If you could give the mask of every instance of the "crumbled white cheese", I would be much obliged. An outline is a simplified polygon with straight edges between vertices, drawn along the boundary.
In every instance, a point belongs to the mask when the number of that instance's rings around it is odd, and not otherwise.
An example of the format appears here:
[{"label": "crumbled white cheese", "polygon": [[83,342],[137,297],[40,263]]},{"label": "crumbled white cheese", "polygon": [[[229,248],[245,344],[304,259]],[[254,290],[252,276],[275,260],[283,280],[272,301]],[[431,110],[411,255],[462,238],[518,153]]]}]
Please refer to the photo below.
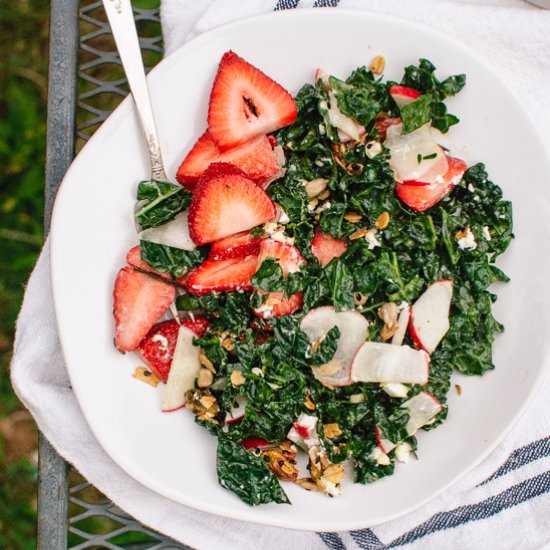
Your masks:
[{"label": "crumbled white cheese", "polygon": [[316,208],[316,204],[314,204],[310,202],[307,207],[308,212],[313,212]]},{"label": "crumbled white cheese", "polygon": [[375,248],[375,247],[379,247],[382,245],[381,244],[376,237],[377,233],[378,233],[377,229],[373,228],[368,230],[364,237],[364,238],[368,244],[368,249],[371,250]]},{"label": "crumbled white cheese", "polygon": [[270,236],[271,239],[282,243],[286,243],[292,245],[293,245],[295,240],[293,236],[292,238],[284,234],[284,232],[280,230],[271,233]]},{"label": "crumbled white cheese", "polygon": [[259,315],[261,314],[262,317],[267,319],[268,318],[272,316],[273,312],[273,305],[271,305],[266,302],[262,304],[259,308],[255,309],[255,312]]},{"label": "crumbled white cheese", "polygon": [[487,241],[491,241],[492,239],[490,231],[488,226],[483,226],[483,235]]},{"label": "crumbled white cheese", "polygon": [[469,191],[473,193],[476,190],[473,184],[471,183],[467,185],[469,186],[467,187]]},{"label": "crumbled white cheese", "polygon": [[458,245],[460,249],[465,250],[475,250],[477,247],[477,243],[474,235],[469,226],[465,227],[465,235],[458,239]]},{"label": "crumbled white cheese", "polygon": [[323,167],[324,165],[323,161],[322,161],[318,159],[316,160],[315,161],[315,165],[319,167]]},{"label": "crumbled white cheese", "polygon": [[410,389],[406,385],[399,383],[388,383],[381,385],[382,389],[391,397],[402,398],[406,397]]},{"label": "crumbled white cheese", "polygon": [[327,480],[322,476],[319,481],[320,481],[320,484],[323,491],[333,497],[341,494],[341,490],[340,490],[339,486],[332,482]]},{"label": "crumbled white cheese", "polygon": [[155,334],[152,338],[152,342],[156,343],[157,341],[159,344],[159,351],[161,351],[165,356],[168,352],[168,341],[166,337],[160,334]]},{"label": "crumbled white cheese", "polygon": [[370,456],[372,460],[376,461],[379,465],[389,465],[391,462],[387,454],[386,454],[378,447],[376,447],[372,452]]},{"label": "crumbled white cheese", "polygon": [[326,129],[324,125],[325,124],[320,123],[318,127],[319,133],[321,135],[325,135],[326,133]]},{"label": "crumbled white cheese", "polygon": [[264,376],[264,374],[261,368],[257,367],[255,367],[251,369],[251,372],[256,375],[262,377]]},{"label": "crumbled white cheese", "polygon": [[270,234],[277,230],[278,225],[274,222],[268,222],[263,225],[263,227],[264,231],[269,234]]},{"label": "crumbled white cheese", "polygon": [[369,141],[365,146],[365,152],[366,156],[370,159],[372,159],[379,155],[382,151],[382,146],[379,142],[375,141]]},{"label": "crumbled white cheese", "polygon": [[395,451],[395,456],[398,461],[405,463],[409,461],[413,453],[412,448],[410,444],[406,442],[402,442],[396,446]]},{"label": "crumbled white cheese", "polygon": [[281,215],[279,218],[279,223],[285,225],[283,224],[287,224],[290,220],[288,216],[285,211],[281,209]]},{"label": "crumbled white cheese", "polygon": [[330,209],[331,205],[330,201],[326,201],[326,202],[321,203],[318,208],[317,207],[314,211],[315,214],[319,214],[326,210]]}]

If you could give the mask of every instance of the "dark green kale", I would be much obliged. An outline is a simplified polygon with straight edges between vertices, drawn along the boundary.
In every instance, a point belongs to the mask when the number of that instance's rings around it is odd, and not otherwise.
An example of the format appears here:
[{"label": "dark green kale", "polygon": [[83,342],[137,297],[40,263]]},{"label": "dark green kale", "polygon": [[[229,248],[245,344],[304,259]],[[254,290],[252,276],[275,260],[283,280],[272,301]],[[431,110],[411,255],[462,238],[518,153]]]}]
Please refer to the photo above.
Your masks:
[{"label": "dark green kale", "polygon": [[192,251],[188,251],[143,240],[140,241],[141,259],[144,261],[153,269],[161,273],[168,273],[174,278],[178,278],[199,265],[206,259],[208,252],[204,247],[199,247]]},{"label": "dark green kale", "polygon": [[290,503],[277,478],[269,469],[263,460],[243,448],[239,443],[234,441],[220,432],[218,436],[217,465],[218,480],[221,486],[233,492],[247,504],[254,506],[271,502],[291,504]]},{"label": "dark green kale", "polygon": [[191,199],[191,193],[185,190],[182,186],[163,181],[151,180],[149,181],[143,181],[139,184],[137,194],[138,205],[135,214],[135,219],[137,223],[143,230],[161,225],[171,220],[178,214],[183,211],[189,206]]}]

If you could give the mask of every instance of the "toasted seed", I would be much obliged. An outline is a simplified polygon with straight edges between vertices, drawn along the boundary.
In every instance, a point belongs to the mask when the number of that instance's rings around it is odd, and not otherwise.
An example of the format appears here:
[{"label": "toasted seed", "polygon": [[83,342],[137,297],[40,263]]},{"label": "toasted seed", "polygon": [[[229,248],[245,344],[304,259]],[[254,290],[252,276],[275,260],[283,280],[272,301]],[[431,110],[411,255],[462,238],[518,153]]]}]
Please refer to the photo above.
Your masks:
[{"label": "toasted seed", "polygon": [[359,214],[354,212],[347,212],[344,216],[345,220],[350,222],[351,223],[358,223],[362,218],[363,217]]},{"label": "toasted seed", "polygon": [[459,396],[462,395],[462,388],[460,384],[455,384],[455,386],[457,393]]},{"label": "toasted seed", "polygon": [[141,367],[137,367],[132,375],[135,378],[152,386],[153,387],[157,387],[159,382],[159,378],[153,373],[144,367],[142,365]]},{"label": "toasted seed", "polygon": [[367,228],[361,228],[350,235],[349,238],[351,240],[356,240],[360,238],[365,236],[367,234],[368,230]]},{"label": "toasted seed", "polygon": [[318,487],[316,483],[310,478],[302,478],[295,480],[295,484],[309,491],[317,491]]},{"label": "toasted seed", "polygon": [[331,439],[338,436],[342,434],[342,432],[337,423],[328,423],[330,424],[325,424],[323,427],[325,436],[330,439]]},{"label": "toasted seed", "polygon": [[390,221],[390,217],[389,213],[386,211],[380,214],[377,218],[375,222],[375,227],[380,230],[382,230],[388,227]]},{"label": "toasted seed", "polygon": [[380,333],[381,338],[384,342],[388,340],[393,337],[393,335],[397,332],[398,326],[397,324],[394,325],[388,328],[388,325],[384,325],[381,330]]},{"label": "toasted seed", "polygon": [[331,194],[329,189],[325,189],[323,192],[318,195],[318,199],[322,201],[327,199],[330,195]]},{"label": "toasted seed", "polygon": [[372,60],[369,68],[371,72],[377,75],[378,75],[382,74],[385,68],[385,59],[382,55],[377,55]]},{"label": "toasted seed", "polygon": [[355,292],[354,295],[354,304],[357,306],[361,306],[365,304],[368,300],[368,296],[366,296],[359,292]]},{"label": "toasted seed", "polygon": [[346,168],[347,171],[352,175],[358,175],[362,174],[364,170],[364,166],[362,164],[356,163],[350,163]]},{"label": "toasted seed", "polygon": [[326,190],[329,180],[325,178],[316,178],[306,183],[305,188],[306,194],[310,197],[315,197]]},{"label": "toasted seed", "polygon": [[322,338],[317,338],[311,345],[311,350],[312,354],[315,354],[317,351],[319,347],[322,340]]},{"label": "toasted seed", "polygon": [[377,313],[379,318],[389,327],[391,327],[397,324],[398,312],[397,306],[395,302],[386,302],[378,309]]},{"label": "toasted seed", "polygon": [[211,408],[216,402],[216,398],[214,396],[210,395],[203,395],[199,400],[200,404],[207,410]]},{"label": "toasted seed", "polygon": [[232,351],[234,350],[234,346],[232,341],[230,337],[227,337],[222,340],[221,345],[224,349],[228,351]]},{"label": "toasted seed", "polygon": [[211,372],[215,374],[216,370],[213,364],[208,358],[205,353],[203,349],[201,349],[199,355],[199,360],[201,364]]},{"label": "toasted seed", "polygon": [[315,410],[315,405],[311,399],[309,393],[307,393],[306,396],[305,402],[304,404],[307,409],[311,411]]},{"label": "toasted seed", "polygon": [[245,377],[243,376],[241,371],[239,370],[233,370],[230,376],[230,380],[233,387],[237,387],[244,384],[246,381]]},{"label": "toasted seed", "polygon": [[332,464],[327,467],[323,472],[322,477],[323,480],[336,484],[341,482],[344,476],[345,471],[343,464]]},{"label": "toasted seed", "polygon": [[209,387],[213,382],[214,376],[212,372],[206,368],[202,368],[199,372],[197,385],[202,388],[207,387]]}]

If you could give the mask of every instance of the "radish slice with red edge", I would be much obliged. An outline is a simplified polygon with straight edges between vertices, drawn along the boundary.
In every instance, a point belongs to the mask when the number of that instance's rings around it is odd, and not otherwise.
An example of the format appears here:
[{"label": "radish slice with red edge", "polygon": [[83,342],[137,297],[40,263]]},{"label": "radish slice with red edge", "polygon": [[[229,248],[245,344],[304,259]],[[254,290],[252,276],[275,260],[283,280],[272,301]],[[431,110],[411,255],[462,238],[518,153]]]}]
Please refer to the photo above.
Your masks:
[{"label": "radish slice with red edge", "polygon": [[337,326],[340,331],[340,336],[335,353],[331,361],[323,366],[311,366],[314,377],[324,384],[336,386],[351,385],[350,371],[352,360],[358,348],[366,339],[368,332],[368,321],[360,313],[353,311],[336,312],[335,307],[325,306],[311,310],[303,319],[300,325],[300,330],[306,334],[311,342],[321,341],[333,327]]},{"label": "radish slice with red edge", "polygon": [[201,368],[199,357],[199,348],[192,343],[196,337],[195,333],[190,329],[180,324],[178,336],[162,402],[162,412],[171,412],[177,410],[185,405],[185,394],[190,390],[194,389],[194,384]]},{"label": "radish slice with red edge", "polygon": [[408,409],[410,416],[406,428],[408,434],[412,436],[421,428],[433,420],[442,409],[442,405],[435,396],[428,392],[422,392],[405,402],[401,407]]},{"label": "radish slice with red edge", "polygon": [[389,92],[392,97],[400,109],[404,106],[415,101],[417,99],[423,94],[409,87],[398,85],[394,85],[390,87]]},{"label": "radish slice with red edge", "polygon": [[449,317],[450,306],[453,293],[453,281],[449,279],[434,282],[427,289],[417,300],[411,308],[411,314],[409,324],[409,331],[412,339],[420,348],[431,354],[437,347],[447,332],[450,326]]},{"label": "radish slice with red edge", "polygon": [[400,312],[397,323],[398,327],[396,331],[391,340],[391,344],[399,346],[402,345],[403,341],[408,325],[410,317],[410,307],[407,303]]},{"label": "radish slice with red edge", "polygon": [[240,441],[241,445],[247,450],[269,448],[275,446],[269,442],[264,439],[257,437],[251,436],[245,438]]},{"label": "radish slice with red edge", "polygon": [[396,346],[388,343],[370,342],[365,342],[358,349],[351,366],[351,378],[353,382],[418,384],[423,385],[427,384],[429,375],[429,356],[425,351],[414,349],[408,346]]}]

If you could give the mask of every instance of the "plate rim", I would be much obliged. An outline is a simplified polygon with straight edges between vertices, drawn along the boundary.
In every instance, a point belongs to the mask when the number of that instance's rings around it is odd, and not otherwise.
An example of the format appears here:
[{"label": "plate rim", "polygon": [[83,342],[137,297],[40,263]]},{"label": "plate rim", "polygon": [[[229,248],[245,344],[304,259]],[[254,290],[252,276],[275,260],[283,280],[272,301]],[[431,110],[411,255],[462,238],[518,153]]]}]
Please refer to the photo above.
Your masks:
[{"label": "plate rim", "polygon": [[[117,107],[93,135],[74,159],[64,176],[57,193],[52,213],[50,236],[50,266],[54,307],[61,347],[71,385],[85,420],[97,441],[112,461],[141,485],[172,501],[197,510],[241,521],[301,531],[335,532],[369,528],[405,516],[441,495],[467,475],[492,453],[517,423],[530,405],[550,370],[550,357],[546,357],[533,380],[531,388],[521,405],[510,420],[500,431],[487,448],[451,479],[429,495],[408,507],[374,522],[342,521],[333,526],[326,521],[312,522],[302,527],[286,523],[278,517],[272,521],[264,517],[255,519],[253,506],[243,511],[219,506],[214,502],[206,506],[171,490],[167,487],[159,486],[143,476],[125,460],[125,455],[112,448],[109,442],[102,437],[100,429],[95,424],[92,411],[83,407],[78,386],[73,380],[76,369],[72,369],[66,355],[64,342],[68,336],[61,329],[57,280],[63,279],[56,267],[57,248],[55,236],[59,230],[59,197],[63,195],[69,181],[87,156],[84,152],[93,148],[95,143],[109,138],[109,133],[116,129],[113,120],[121,122],[133,113],[133,102],[130,93]],[[445,42],[469,55],[500,83],[505,93],[509,94],[526,119],[531,131],[541,147],[542,156],[550,168],[550,152],[541,132],[519,94],[490,65],[487,60],[461,41],[419,23],[398,16],[371,12],[361,9],[323,7],[273,11],[229,22],[205,32],[184,43],[163,59],[149,72],[148,78],[156,79],[158,74],[212,39],[242,25],[250,25],[257,21],[277,19],[319,17],[360,17],[371,22],[399,24],[433,36],[435,40]]]}]

